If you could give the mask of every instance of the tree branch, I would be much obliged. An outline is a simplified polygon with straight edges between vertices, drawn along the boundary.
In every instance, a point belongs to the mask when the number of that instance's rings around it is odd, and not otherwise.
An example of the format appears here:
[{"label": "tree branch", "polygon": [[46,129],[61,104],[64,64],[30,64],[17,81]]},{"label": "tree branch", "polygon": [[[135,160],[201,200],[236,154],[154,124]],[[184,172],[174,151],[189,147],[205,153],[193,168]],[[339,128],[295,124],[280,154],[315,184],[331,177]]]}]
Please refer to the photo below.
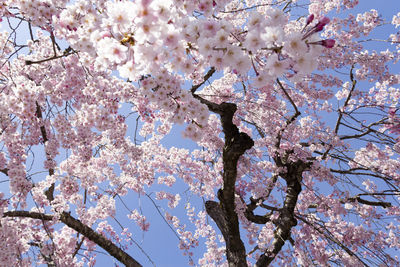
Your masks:
[{"label": "tree branch", "polygon": [[[45,194],[47,198],[49,201],[50,202],[54,200],[54,194],[53,196],[55,185],[56,184],[52,183],[49,188],[45,191]],[[45,126],[43,125],[39,127],[41,128],[40,129],[44,145],[48,140],[48,138]],[[36,104],[36,116],[40,119],[38,120],[43,120],[42,111],[37,101]],[[49,169],[49,174],[50,176],[54,175],[54,169],[52,168]],[[46,152],[46,159],[49,160],[50,158],[48,154]]]},{"label": "tree branch", "polygon": [[363,199],[358,195],[353,197],[346,199],[348,200],[342,201],[341,201],[342,203],[351,202],[356,202],[356,201],[362,204],[373,206],[380,206],[384,208],[392,207],[392,205],[390,202],[378,201],[370,201]]},{"label": "tree branch", "polygon": [[54,258],[54,254],[52,251],[51,254],[47,255],[43,253],[42,254],[43,245],[40,243],[32,242],[27,243],[32,246],[38,247],[39,250],[41,255],[46,263],[48,267],[57,267],[57,266],[54,261],[53,256]]},{"label": "tree branch", "polygon": [[352,94],[355,88],[357,82],[354,78],[353,74],[353,70],[354,66],[353,65],[350,71],[350,79],[352,83],[352,86],[348,95],[346,99],[344,104],[343,105],[342,110],[339,109],[339,115],[335,126],[334,133],[337,134],[339,129],[340,124],[343,114],[344,110],[347,106],[352,96]]},{"label": "tree branch", "polygon": [[278,211],[279,209],[265,205],[259,202],[264,200],[261,198],[255,199],[251,197],[250,199],[250,203],[246,205],[247,207],[244,213],[245,217],[250,221],[254,223],[260,224],[264,224],[270,221],[270,214],[263,215],[263,216],[254,214],[254,210],[258,207],[262,207],[267,209],[269,210]]},{"label": "tree branch", "polygon": [[226,244],[226,253],[229,266],[233,267],[240,266],[247,266],[245,247],[240,237],[239,222],[237,214],[235,210],[235,187],[237,176],[237,164],[240,157],[249,149],[254,145],[254,141],[246,133],[240,132],[238,128],[232,121],[237,108],[236,104],[232,103],[225,103],[217,104],[204,99],[196,94],[191,90],[193,96],[208,106],[209,110],[220,115],[220,119],[225,139],[223,151],[223,186],[218,192],[219,203],[212,201],[206,201],[206,207],[207,213],[213,218],[224,237]]},{"label": "tree branch", "polygon": [[7,176],[8,176],[8,168],[3,168],[5,169],[0,169],[0,173],[1,172]]},{"label": "tree branch", "polygon": [[287,171],[284,173],[280,173],[280,176],[286,180],[287,186],[287,190],[286,195],[282,209],[280,209],[280,214],[277,220],[274,222],[276,226],[274,233],[274,239],[270,248],[266,250],[264,254],[260,256],[256,263],[256,267],[261,267],[268,266],[273,261],[284,245],[286,240],[290,240],[291,228],[297,225],[297,221],[294,216],[294,212],[297,202],[298,196],[302,190],[301,186],[302,174],[312,164],[301,161],[291,162],[281,165],[282,160],[276,160],[277,165],[280,167],[286,167]]},{"label": "tree branch", "polygon": [[15,210],[17,211],[10,211],[4,212],[3,216],[6,217],[22,217],[27,218],[38,219],[42,220],[49,221],[53,219],[53,216],[51,215],[41,213],[37,212],[24,211],[20,210]]},{"label": "tree branch", "polygon": [[200,87],[215,73],[216,69],[213,67],[210,68],[210,69],[203,78],[203,80],[200,84],[194,85],[192,86],[191,90],[190,90],[192,94],[196,92],[196,90]]},{"label": "tree branch", "polygon": [[296,215],[296,218],[299,219],[310,226],[314,229],[319,233],[325,237],[329,240],[337,245],[341,248],[350,256],[357,258],[357,260],[366,267],[368,267],[368,265],[366,264],[352,251],[338,240],[331,234],[328,234],[326,233],[322,230],[317,227],[312,223],[308,221],[300,216]]},{"label": "tree branch", "polygon": [[[79,220],[74,218],[69,214],[65,212],[60,214],[60,221],[84,236],[101,247],[110,254],[126,266],[131,267],[137,267],[142,266],[134,259],[128,254],[109,240],[86,225]],[[4,217],[20,217],[36,219],[45,220],[49,221],[53,220],[54,216],[37,212],[21,211],[8,211],[3,214]]]},{"label": "tree branch", "polygon": [[[351,67],[350,74],[350,79],[352,83],[352,86],[343,106],[341,111],[341,109],[338,110],[339,114],[334,130],[334,132],[337,136],[339,130],[339,126],[340,126],[344,111],[348,104],[352,96],[352,94],[355,89],[356,83],[357,85],[357,80],[354,79],[353,71],[354,65]],[[322,159],[325,159],[332,148],[332,145],[330,145],[326,151],[324,153],[322,157]]]},{"label": "tree branch", "polygon": [[71,52],[66,52],[67,50],[61,55],[55,56],[53,56],[49,58],[44,59],[35,61],[29,60],[25,60],[25,64],[28,65],[38,64],[49,61],[57,59],[71,55],[76,53],[75,51]]},{"label": "tree branch", "polygon": [[286,90],[283,86],[279,79],[277,77],[277,82],[282,91],[284,92],[285,96],[286,96],[293,107],[295,111],[295,114],[300,113],[296,105]]}]

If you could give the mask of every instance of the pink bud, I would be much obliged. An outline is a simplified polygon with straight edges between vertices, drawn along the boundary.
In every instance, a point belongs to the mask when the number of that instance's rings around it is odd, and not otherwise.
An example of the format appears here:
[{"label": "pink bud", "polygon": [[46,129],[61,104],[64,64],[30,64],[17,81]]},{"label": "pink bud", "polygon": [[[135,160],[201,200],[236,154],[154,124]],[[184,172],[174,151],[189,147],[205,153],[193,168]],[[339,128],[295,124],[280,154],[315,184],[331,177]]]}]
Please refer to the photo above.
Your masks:
[{"label": "pink bud", "polygon": [[315,31],[317,32],[322,31],[325,25],[327,25],[330,21],[331,20],[327,17],[323,17],[321,20],[320,19],[318,23],[315,27]]},{"label": "pink bud", "polygon": [[332,48],[335,44],[335,40],[333,39],[324,39],[326,40],[322,40],[322,46],[326,47],[327,48]]},{"label": "pink bud", "polygon": [[314,14],[312,14],[307,18],[306,23],[306,25],[309,25],[314,19]]},{"label": "pink bud", "polygon": [[390,108],[389,110],[389,114],[390,116],[394,116],[396,112],[396,109],[394,108]]},{"label": "pink bud", "polygon": [[324,17],[318,22],[323,24],[323,26],[327,25],[330,21],[331,20],[327,17]]},{"label": "pink bud", "polygon": [[323,30],[324,26],[325,25],[323,25],[319,22],[315,27],[315,32],[319,32]]}]

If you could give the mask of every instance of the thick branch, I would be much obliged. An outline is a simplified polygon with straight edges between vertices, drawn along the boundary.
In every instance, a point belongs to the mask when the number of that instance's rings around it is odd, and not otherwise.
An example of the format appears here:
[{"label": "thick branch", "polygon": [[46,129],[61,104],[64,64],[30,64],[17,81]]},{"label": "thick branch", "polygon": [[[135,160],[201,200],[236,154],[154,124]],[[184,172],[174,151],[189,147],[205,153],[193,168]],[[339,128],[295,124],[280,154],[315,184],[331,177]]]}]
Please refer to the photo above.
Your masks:
[{"label": "thick branch", "polygon": [[129,267],[136,267],[143,266],[139,264],[139,263],[123,250],[101,235],[86,225],[81,222],[81,221],[74,218],[64,211],[61,215],[61,221],[71,228],[80,233],[89,239],[97,244],[122,263]]},{"label": "thick branch", "polygon": [[240,157],[249,149],[254,145],[254,142],[246,133],[240,132],[238,128],[232,121],[237,108],[236,104],[230,103],[225,103],[217,104],[207,100],[195,94],[192,89],[192,95],[208,106],[209,110],[220,115],[220,119],[225,139],[225,144],[223,150],[223,187],[218,192],[219,203],[212,201],[206,202],[206,208],[209,215],[213,218],[224,237],[226,244],[226,253],[229,266],[247,266],[245,247],[240,237],[239,222],[235,209],[235,185],[237,177],[237,164]]},{"label": "thick branch", "polygon": [[245,205],[247,206],[246,210],[244,214],[246,218],[250,221],[254,223],[260,224],[264,224],[270,221],[270,215],[267,214],[263,216],[254,214],[254,210],[258,207],[262,207],[272,210],[276,211],[280,210],[274,207],[270,207],[261,203],[259,204],[261,205],[256,204],[263,200],[262,198],[258,199],[256,199],[250,198],[250,204]]},{"label": "thick branch", "polygon": [[282,209],[280,209],[280,214],[278,218],[275,222],[276,228],[274,232],[274,239],[269,249],[260,257],[256,263],[256,267],[267,266],[273,261],[284,245],[286,240],[290,240],[291,239],[290,235],[292,227],[297,226],[297,221],[295,217],[294,211],[297,203],[298,197],[302,189],[301,187],[302,173],[310,167],[311,163],[306,163],[302,161],[289,162],[281,166],[282,160],[275,159],[278,166],[285,167],[287,171],[279,175],[286,180],[287,186],[287,190],[285,200]]},{"label": "thick branch", "polygon": [[298,196],[301,191],[301,187],[300,182],[296,179],[288,184],[287,193],[284,203],[283,207],[279,216],[276,224],[276,228],[274,232],[274,239],[272,243],[270,248],[260,257],[256,263],[256,267],[267,266],[273,261],[284,245],[286,240],[290,239],[291,228],[297,225],[297,221],[294,217],[294,210],[297,203]]},{"label": "thick branch", "polygon": [[251,148],[254,144],[253,140],[245,133],[239,132],[238,127],[232,123],[233,116],[236,111],[236,105],[231,103],[223,103],[218,106],[222,126],[225,137],[225,145],[223,151],[223,165],[224,169],[223,178],[223,187],[219,192],[218,197],[220,201],[221,208],[227,227],[223,232],[222,228],[220,232],[225,233],[224,238],[226,243],[227,255],[229,266],[246,266],[246,257],[245,248],[240,237],[239,224],[238,217],[235,210],[235,185],[237,177],[237,164],[240,157],[246,150]]},{"label": "thick branch", "polygon": [[240,157],[245,151],[253,146],[254,142],[246,133],[240,132],[238,128],[232,121],[237,108],[236,104],[230,103],[225,103],[217,104],[207,100],[195,94],[196,90],[208,80],[216,70],[212,67],[204,77],[201,83],[192,87],[191,92],[194,97],[199,100],[208,107],[210,111],[214,112],[220,115],[220,119],[225,139],[225,145],[223,151],[223,166],[224,170],[223,177],[223,187],[218,192],[219,203],[212,201],[206,201],[206,209],[209,215],[213,218],[224,237],[226,244],[226,253],[229,266],[247,266],[245,247],[240,237],[239,222],[235,209],[235,186],[237,175],[237,164]]},{"label": "thick branch", "polygon": [[225,217],[219,203],[215,201],[206,201],[205,206],[207,212],[210,216],[215,222],[226,240],[229,236],[229,230],[228,221]]},{"label": "thick branch", "polygon": [[37,212],[34,212],[17,210],[15,211],[10,211],[4,212],[3,216],[6,217],[23,217],[27,218],[38,219],[42,220],[49,221],[53,219],[53,216]]},{"label": "thick branch", "polygon": [[5,169],[0,169],[0,173],[1,172],[7,176],[8,176],[8,168],[3,168]]},{"label": "thick branch", "polygon": [[[73,229],[101,247],[110,254],[126,266],[133,267],[137,267],[141,266],[139,263],[123,250],[106,238],[78,220],[74,218],[69,214],[65,212],[63,212],[60,217],[60,220],[69,227]],[[4,213],[4,217],[21,217],[37,219],[46,220],[48,221],[53,219],[54,215],[49,215],[36,212],[22,211],[9,211]]]}]

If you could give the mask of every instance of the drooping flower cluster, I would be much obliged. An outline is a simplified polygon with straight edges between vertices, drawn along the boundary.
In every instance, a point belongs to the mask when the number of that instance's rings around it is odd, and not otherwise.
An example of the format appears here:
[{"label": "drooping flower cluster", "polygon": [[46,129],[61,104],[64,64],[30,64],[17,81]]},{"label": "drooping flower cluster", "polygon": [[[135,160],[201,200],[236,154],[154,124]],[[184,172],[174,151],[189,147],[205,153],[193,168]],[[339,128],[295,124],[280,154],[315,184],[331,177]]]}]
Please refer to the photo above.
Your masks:
[{"label": "drooping flower cluster", "polygon": [[[255,144],[238,159],[235,171],[236,179],[231,187],[235,214],[228,223],[237,220],[248,264],[253,264],[264,256],[274,257],[272,264],[284,265],[353,266],[369,264],[395,266],[399,259],[390,253],[400,247],[398,194],[400,185],[398,104],[400,99],[399,76],[395,69],[398,61],[400,13],[384,19],[376,9],[356,14],[339,13],[357,6],[358,0],[310,0],[307,14],[299,1],[160,0],[118,1],[94,0],[0,0],[0,22],[4,21],[0,36],[0,186],[5,186],[0,195],[0,260],[7,266],[40,264],[73,266],[94,265],[97,246],[108,247],[112,243],[119,252],[131,252],[128,244],[134,243],[136,230],[150,232],[166,227],[180,248],[190,264],[205,266],[225,266],[228,259],[223,235],[224,219],[215,224],[204,203],[208,200],[217,200],[216,210],[224,208],[221,194],[227,185],[230,145],[246,134]],[[383,41],[385,48],[381,50],[369,46],[377,27],[393,27]],[[232,119],[223,110],[223,102],[236,106]],[[285,227],[294,222],[282,247],[278,248]],[[160,244],[161,250],[176,255],[175,246]],[[192,139],[182,141],[174,125],[183,125],[182,136]],[[26,41],[18,35],[26,25]],[[224,138],[237,130],[241,133],[228,140]],[[286,204],[294,200],[296,205],[289,211]],[[290,184],[300,185],[300,192],[293,190]],[[154,252],[155,265],[163,264]],[[287,175],[301,173],[295,180]],[[155,247],[162,242],[149,242]]]},{"label": "drooping flower cluster", "polygon": [[400,135],[400,120],[398,116],[396,116],[396,109],[393,108],[389,110],[389,127],[388,127],[391,132],[396,134]]}]

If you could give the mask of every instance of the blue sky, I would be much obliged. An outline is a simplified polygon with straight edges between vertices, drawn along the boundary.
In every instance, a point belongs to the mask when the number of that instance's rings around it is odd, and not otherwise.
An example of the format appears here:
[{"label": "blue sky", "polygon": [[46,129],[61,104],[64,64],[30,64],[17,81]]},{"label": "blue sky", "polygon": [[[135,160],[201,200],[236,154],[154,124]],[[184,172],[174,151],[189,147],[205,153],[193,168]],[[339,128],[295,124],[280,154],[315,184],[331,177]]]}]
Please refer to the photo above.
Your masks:
[{"label": "blue sky", "polygon": [[[117,210],[122,212],[117,212],[116,218],[126,227],[131,229],[133,239],[137,242],[150,257],[154,261],[156,266],[166,267],[173,266],[188,266],[188,257],[183,255],[181,250],[177,247],[178,239],[173,231],[162,219],[153,203],[148,197],[144,196],[139,197],[135,194],[131,192],[128,197],[123,198],[131,209],[140,208],[145,216],[150,218],[151,225],[149,232],[143,232],[138,229],[133,222],[126,218],[126,211],[121,202],[117,199]],[[383,0],[379,1],[371,0],[360,0],[360,5],[354,10],[363,12],[373,8],[378,10],[382,14],[384,19],[390,22],[394,14],[400,11],[400,4],[399,0]],[[186,186],[179,180],[171,192],[180,193],[182,198],[181,202],[176,211],[171,211],[166,207],[169,212],[182,218],[186,217],[184,209],[186,202],[190,202],[195,206],[197,211],[202,209],[202,200],[185,192]],[[163,144],[167,147],[176,146],[176,147],[193,149],[196,147],[194,143],[187,139],[182,138],[181,133],[182,129],[181,125],[173,128],[172,132],[163,139]],[[150,262],[136,246],[132,245],[127,252],[144,266],[153,266]],[[99,252],[96,266],[112,266],[118,262],[108,255],[103,255]],[[201,241],[199,248],[192,250],[195,254],[194,259],[196,263],[204,250],[204,246]],[[387,38],[390,27],[383,27],[375,34],[380,38]],[[36,160],[33,164],[41,164],[40,159],[43,155],[42,148],[34,149]],[[133,133],[137,117],[131,116],[130,123],[128,132]],[[0,183],[0,190],[8,194],[8,182]],[[386,45],[377,41],[370,44],[371,49],[376,48]],[[33,170],[40,170],[43,166],[37,166],[33,165]],[[115,227],[115,231],[119,231],[118,225],[112,222]],[[0,182],[5,179],[0,173]],[[166,202],[160,209],[161,210],[166,206]],[[329,16],[336,16],[334,12]],[[157,189],[156,185],[153,189]]]}]

